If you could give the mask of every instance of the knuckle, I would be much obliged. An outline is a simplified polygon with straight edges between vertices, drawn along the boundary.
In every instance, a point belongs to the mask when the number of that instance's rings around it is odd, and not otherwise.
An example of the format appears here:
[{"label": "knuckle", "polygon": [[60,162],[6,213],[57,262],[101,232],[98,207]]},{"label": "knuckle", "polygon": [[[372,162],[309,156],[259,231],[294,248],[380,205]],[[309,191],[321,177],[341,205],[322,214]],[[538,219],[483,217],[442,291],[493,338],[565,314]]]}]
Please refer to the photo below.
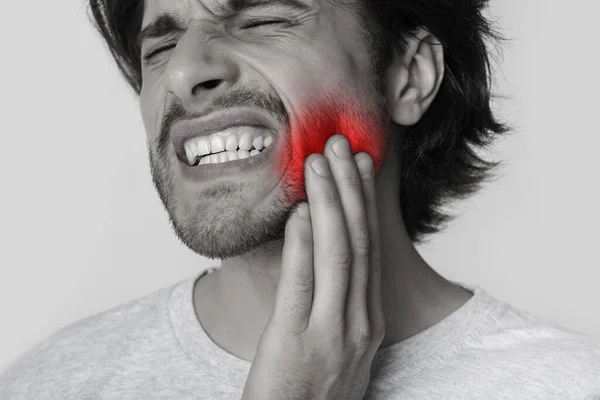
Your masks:
[{"label": "knuckle", "polygon": [[383,313],[377,313],[377,315],[373,317],[372,339],[378,343],[382,342],[385,336],[386,329],[384,320]]},{"label": "knuckle", "polygon": [[314,284],[313,278],[310,276],[300,276],[302,277],[297,277],[294,283],[294,290],[296,294],[304,295],[305,294],[312,293]]},{"label": "knuckle", "polygon": [[372,342],[373,338],[373,333],[370,327],[366,324],[356,330],[355,337],[355,344],[358,350],[364,350],[370,346]]},{"label": "knuckle", "polygon": [[278,312],[272,314],[277,318],[277,321],[281,323],[281,326],[289,326],[289,323],[285,322],[291,320],[296,320],[300,318],[301,314],[295,307],[286,306],[278,310]]},{"label": "knuckle", "polygon": [[362,229],[358,229],[354,234],[354,243],[355,249],[358,253],[363,255],[369,253],[370,249],[370,244],[369,231]]},{"label": "knuckle", "polygon": [[373,334],[373,339],[377,342],[375,343],[381,344],[383,341],[385,337],[385,329],[384,327],[382,328],[378,328]]},{"label": "knuckle", "polygon": [[272,327],[280,330],[290,326],[289,321],[290,319],[295,320],[297,316],[293,308],[286,305],[282,305],[284,306],[276,307],[273,311],[271,317],[269,321]]},{"label": "knuckle", "polygon": [[332,262],[335,266],[344,268],[348,268],[350,265],[352,261],[352,254],[349,250],[345,249],[341,250],[338,250],[331,253]]},{"label": "knuckle", "polygon": [[[297,307],[293,301],[287,299],[281,304],[277,304],[272,313],[271,320],[272,318],[273,323],[280,327],[285,329],[291,326],[290,325],[289,320],[296,320],[300,319],[303,315],[303,311]],[[302,290],[302,288],[296,288],[295,291]],[[292,298],[294,295],[292,293]]]},{"label": "knuckle", "polygon": [[344,341],[344,322],[343,318],[333,318],[328,327],[330,333],[327,337],[331,343],[328,344],[328,348],[334,349],[339,347]]},{"label": "knuckle", "polygon": [[360,179],[358,174],[351,164],[345,162],[344,165],[340,166],[341,171],[340,172],[340,183],[346,186],[351,187],[360,187],[361,185]]},{"label": "knuckle", "polygon": [[321,189],[320,190],[320,197],[325,205],[330,206],[337,206],[338,202],[338,198],[337,193],[334,187],[328,184],[323,186],[325,187]]},{"label": "knuckle", "polygon": [[308,247],[312,247],[313,243],[312,235],[306,234],[300,234],[298,237],[298,241],[301,246],[308,248]]}]

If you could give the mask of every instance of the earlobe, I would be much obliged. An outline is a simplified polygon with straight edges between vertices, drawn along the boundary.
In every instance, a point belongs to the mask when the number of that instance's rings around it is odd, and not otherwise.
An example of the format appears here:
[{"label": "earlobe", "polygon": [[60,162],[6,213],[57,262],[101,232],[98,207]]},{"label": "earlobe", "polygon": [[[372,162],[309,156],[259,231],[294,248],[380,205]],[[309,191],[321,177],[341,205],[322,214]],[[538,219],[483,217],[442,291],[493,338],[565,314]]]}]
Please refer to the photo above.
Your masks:
[{"label": "earlobe", "polygon": [[386,72],[387,91],[386,96],[392,119],[399,125],[407,126],[416,124],[427,110],[438,92],[444,75],[443,47],[434,35],[421,28],[416,34],[407,37],[407,43],[406,50],[402,56],[397,58],[389,67]]}]

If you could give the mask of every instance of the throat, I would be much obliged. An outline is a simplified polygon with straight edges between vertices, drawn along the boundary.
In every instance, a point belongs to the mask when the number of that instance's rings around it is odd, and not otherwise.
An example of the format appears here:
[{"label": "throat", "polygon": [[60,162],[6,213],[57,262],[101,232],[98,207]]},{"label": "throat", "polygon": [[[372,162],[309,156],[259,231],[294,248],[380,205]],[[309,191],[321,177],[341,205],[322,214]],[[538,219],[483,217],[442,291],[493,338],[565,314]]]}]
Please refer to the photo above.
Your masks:
[{"label": "throat", "polygon": [[246,291],[230,287],[228,292],[241,294],[224,296],[218,292],[219,283],[216,274],[220,271],[217,269],[212,273],[204,276],[195,283],[193,296],[194,306],[197,319],[207,336],[223,350],[241,359],[251,362],[255,355],[257,346],[267,321],[270,315],[270,311],[263,315],[264,310],[253,301]]}]

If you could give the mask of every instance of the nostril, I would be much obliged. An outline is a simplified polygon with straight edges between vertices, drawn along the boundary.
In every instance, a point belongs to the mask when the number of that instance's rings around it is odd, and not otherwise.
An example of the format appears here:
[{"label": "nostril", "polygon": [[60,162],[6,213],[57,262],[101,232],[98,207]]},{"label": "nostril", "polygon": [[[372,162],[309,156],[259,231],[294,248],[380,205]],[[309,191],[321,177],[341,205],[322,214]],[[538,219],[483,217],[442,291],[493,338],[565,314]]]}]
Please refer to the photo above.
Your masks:
[{"label": "nostril", "polygon": [[214,80],[209,80],[202,83],[201,85],[206,88],[208,89],[212,89],[220,84],[221,80],[217,79],[212,79]]}]

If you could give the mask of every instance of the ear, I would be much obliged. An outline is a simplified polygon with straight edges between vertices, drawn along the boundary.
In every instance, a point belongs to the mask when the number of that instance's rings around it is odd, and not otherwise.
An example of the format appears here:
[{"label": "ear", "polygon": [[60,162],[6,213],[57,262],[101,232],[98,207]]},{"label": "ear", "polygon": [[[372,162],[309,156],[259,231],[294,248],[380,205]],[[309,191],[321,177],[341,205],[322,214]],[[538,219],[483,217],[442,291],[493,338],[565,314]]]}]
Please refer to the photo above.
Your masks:
[{"label": "ear", "polygon": [[404,54],[397,56],[386,71],[386,98],[389,110],[393,121],[400,125],[409,126],[417,123],[429,107],[439,90],[444,74],[444,60],[443,47],[436,37],[422,27],[416,33],[405,37],[407,44]]}]

